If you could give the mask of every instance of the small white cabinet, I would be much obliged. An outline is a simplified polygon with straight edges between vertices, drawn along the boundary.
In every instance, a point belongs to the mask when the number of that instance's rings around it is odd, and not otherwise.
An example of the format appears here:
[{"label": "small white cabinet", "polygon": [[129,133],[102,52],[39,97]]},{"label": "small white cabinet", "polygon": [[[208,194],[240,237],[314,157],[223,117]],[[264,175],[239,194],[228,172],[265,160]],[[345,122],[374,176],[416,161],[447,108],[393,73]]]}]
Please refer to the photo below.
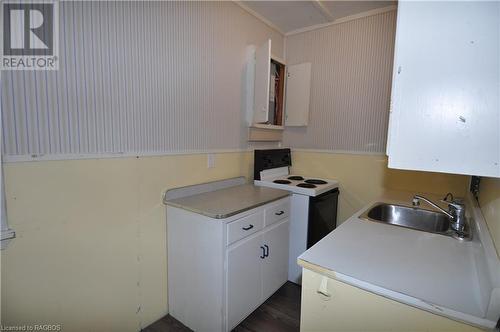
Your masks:
[{"label": "small white cabinet", "polygon": [[229,331],[237,325],[287,281],[289,236],[289,196],[224,219],[216,219],[172,206],[167,206],[168,283],[169,313],[191,329],[198,331]]},{"label": "small white cabinet", "polygon": [[460,2],[453,1],[436,2],[398,1],[398,12],[392,94],[387,151],[390,168],[500,177],[500,2]]},{"label": "small white cabinet", "polygon": [[227,306],[228,318],[228,326],[233,327],[237,325],[242,318],[250,314],[262,301],[262,295],[260,290],[262,286],[262,261],[263,257],[261,247],[263,243],[262,236],[258,235],[241,241],[232,248],[228,250],[228,256],[227,260],[228,264],[227,273],[228,278],[227,282],[228,298]]},{"label": "small white cabinet", "polygon": [[271,40],[267,40],[264,44],[257,48],[249,47],[247,75],[247,111],[249,115],[249,125],[260,128],[275,129],[282,129],[286,126],[306,126],[308,122],[311,79],[311,63],[306,63],[290,65],[286,65],[284,61],[271,55]]},{"label": "small white cabinet", "polygon": [[266,251],[266,256],[262,261],[262,284],[263,300],[267,299],[270,296],[287,280],[288,274],[288,259],[289,237],[289,222],[288,221],[271,226],[269,230],[263,234],[263,241]]},{"label": "small white cabinet", "polygon": [[288,262],[289,221],[285,219],[267,229],[261,234],[252,236],[239,242],[233,247],[228,250],[228,284],[227,288],[228,298],[227,306],[228,320],[228,327],[233,328],[245,317],[246,317],[286,282],[287,278]]}]

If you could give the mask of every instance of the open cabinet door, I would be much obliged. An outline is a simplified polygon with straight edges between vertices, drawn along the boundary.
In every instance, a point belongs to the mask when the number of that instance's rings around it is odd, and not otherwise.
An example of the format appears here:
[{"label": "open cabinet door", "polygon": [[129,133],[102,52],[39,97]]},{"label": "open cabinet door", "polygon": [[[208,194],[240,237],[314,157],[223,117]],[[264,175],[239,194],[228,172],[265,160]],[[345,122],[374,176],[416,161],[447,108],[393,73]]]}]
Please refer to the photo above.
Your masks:
[{"label": "open cabinet door", "polygon": [[253,123],[265,123],[269,121],[269,100],[270,78],[271,45],[271,41],[269,38],[261,47],[256,50],[255,74],[254,97],[254,102]]},{"label": "open cabinet door", "polygon": [[311,63],[300,63],[302,64],[291,65],[287,66],[286,97],[285,110],[286,108],[285,126],[308,126],[309,109],[311,76]]}]

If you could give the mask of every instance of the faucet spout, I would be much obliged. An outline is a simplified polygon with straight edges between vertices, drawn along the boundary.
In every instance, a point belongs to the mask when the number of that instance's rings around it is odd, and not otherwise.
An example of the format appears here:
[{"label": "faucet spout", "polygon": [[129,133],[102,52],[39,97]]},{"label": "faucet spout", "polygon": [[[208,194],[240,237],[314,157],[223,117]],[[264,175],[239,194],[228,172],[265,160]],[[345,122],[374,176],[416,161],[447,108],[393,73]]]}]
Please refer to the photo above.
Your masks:
[{"label": "faucet spout", "polygon": [[452,220],[455,220],[455,216],[450,213],[433,202],[426,198],[420,195],[415,195],[413,198],[413,206],[418,206],[420,205],[420,201],[424,201],[425,202],[431,206],[437,209],[446,215]]}]

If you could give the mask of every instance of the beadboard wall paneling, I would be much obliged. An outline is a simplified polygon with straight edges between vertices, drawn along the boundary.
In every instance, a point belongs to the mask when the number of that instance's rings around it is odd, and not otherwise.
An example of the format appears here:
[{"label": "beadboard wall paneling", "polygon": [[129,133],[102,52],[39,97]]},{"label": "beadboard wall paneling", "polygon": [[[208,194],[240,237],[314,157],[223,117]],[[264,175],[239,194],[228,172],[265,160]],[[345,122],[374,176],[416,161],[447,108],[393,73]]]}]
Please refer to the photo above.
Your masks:
[{"label": "beadboard wall paneling", "polygon": [[385,151],[392,72],[396,17],[396,10],[335,25],[320,29],[286,37],[286,55],[288,64],[312,62],[311,92],[309,122],[308,127],[287,127],[284,134],[284,144],[295,148],[299,148],[359,152],[374,152],[381,153]]},{"label": "beadboard wall paneling", "polygon": [[243,109],[245,49],[249,44],[261,45],[268,37],[273,40],[273,53],[283,57],[283,36],[254,17],[232,2],[108,1],[90,2],[60,2],[60,62],[58,71],[14,71],[2,73],[1,97],[3,128],[3,151],[5,158],[19,160],[33,155],[58,158],[66,156],[104,154],[146,154],[178,151],[247,148]]}]

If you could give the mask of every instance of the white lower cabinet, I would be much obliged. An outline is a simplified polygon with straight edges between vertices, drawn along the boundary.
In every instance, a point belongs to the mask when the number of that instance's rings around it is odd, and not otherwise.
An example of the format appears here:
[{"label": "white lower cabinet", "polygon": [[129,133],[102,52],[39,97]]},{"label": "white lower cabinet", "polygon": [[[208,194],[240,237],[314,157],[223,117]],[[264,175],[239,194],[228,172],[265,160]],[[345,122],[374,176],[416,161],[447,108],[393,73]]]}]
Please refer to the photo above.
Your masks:
[{"label": "white lower cabinet", "polygon": [[282,222],[263,234],[264,242],[269,248],[267,253],[268,255],[262,262],[262,278],[263,300],[265,300],[281,287],[287,279],[288,273],[288,259],[289,237],[289,223],[287,219],[286,222]]},{"label": "white lower cabinet", "polygon": [[[235,327],[287,281],[289,236],[289,196],[276,201],[225,219],[215,219],[174,207],[167,207],[168,267],[168,284],[169,314],[194,331],[229,331]],[[264,220],[266,215],[281,216],[270,223]]]},{"label": "white lower cabinet", "polygon": [[230,328],[236,326],[240,321],[242,317],[245,317],[253,311],[260,303],[262,299],[262,295],[260,290],[262,286],[262,252],[261,248],[262,244],[262,235],[243,240],[228,251],[227,285],[228,295],[227,307],[228,317],[228,324]]},{"label": "white lower cabinet", "polygon": [[481,330],[472,326],[407,305],[350,285],[308,269],[303,269],[301,300],[301,331],[309,331],[378,332],[383,331],[402,332],[480,332]]},{"label": "white lower cabinet", "polygon": [[228,250],[227,286],[228,294],[227,308],[229,329],[233,328],[283,285],[287,281],[288,260],[289,222],[285,219],[266,229],[263,233],[241,241]]}]

